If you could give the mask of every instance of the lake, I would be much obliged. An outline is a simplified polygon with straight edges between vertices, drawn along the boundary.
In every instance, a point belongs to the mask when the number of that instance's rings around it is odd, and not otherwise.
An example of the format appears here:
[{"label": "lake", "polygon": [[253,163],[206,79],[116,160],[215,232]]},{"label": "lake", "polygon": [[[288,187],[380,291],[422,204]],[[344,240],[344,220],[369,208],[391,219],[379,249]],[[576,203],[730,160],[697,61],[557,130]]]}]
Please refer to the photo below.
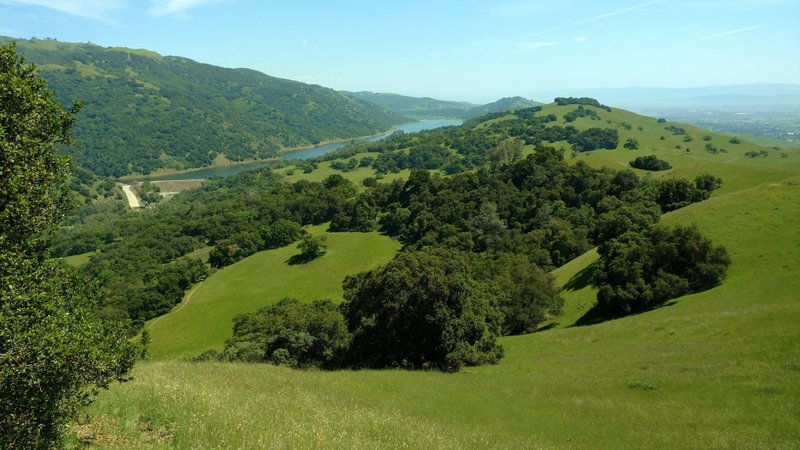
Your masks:
[{"label": "lake", "polygon": [[[174,174],[140,178],[132,181],[144,180],[155,181],[201,179],[230,176],[240,172],[264,167],[272,163],[271,161],[258,161],[249,163],[235,164],[230,166],[212,167]],[[367,141],[373,142],[384,139],[396,131],[402,131],[409,133],[449,126],[460,125],[464,121],[456,119],[427,119],[403,124],[394,127],[384,134],[366,139],[356,139],[357,143]],[[317,146],[312,148],[288,152],[281,155],[284,160],[299,160],[313,158],[349,145],[350,141]]]}]

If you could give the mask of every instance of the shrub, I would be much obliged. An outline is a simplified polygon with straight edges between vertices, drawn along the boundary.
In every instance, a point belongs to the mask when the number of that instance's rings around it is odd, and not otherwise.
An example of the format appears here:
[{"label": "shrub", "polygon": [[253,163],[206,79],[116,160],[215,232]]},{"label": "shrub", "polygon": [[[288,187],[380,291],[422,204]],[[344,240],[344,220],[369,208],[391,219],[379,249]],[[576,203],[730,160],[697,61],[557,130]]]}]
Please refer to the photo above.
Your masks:
[{"label": "shrub", "polygon": [[638,149],[639,147],[639,141],[634,138],[628,138],[624,144],[624,148],[632,150]]},{"label": "shrub", "polygon": [[350,337],[342,315],[334,304],[328,300],[302,303],[295,299],[285,298],[275,304],[261,309],[255,313],[240,315],[234,319],[233,336],[227,340],[220,358],[227,361],[264,362],[292,367],[306,368],[311,367],[330,368],[335,366],[349,346]]},{"label": "shrub", "polygon": [[634,168],[651,171],[657,171],[668,170],[672,168],[672,167],[668,162],[661,160],[654,155],[649,155],[638,157],[629,163],[630,166]]}]

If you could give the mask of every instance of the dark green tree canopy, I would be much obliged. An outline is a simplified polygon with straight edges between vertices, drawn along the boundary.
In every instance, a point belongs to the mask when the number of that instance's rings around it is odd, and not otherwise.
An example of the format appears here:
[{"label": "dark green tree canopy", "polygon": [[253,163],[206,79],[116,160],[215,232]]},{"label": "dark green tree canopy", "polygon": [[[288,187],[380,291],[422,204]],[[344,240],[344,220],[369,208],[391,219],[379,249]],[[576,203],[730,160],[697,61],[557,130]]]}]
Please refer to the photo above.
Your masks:
[{"label": "dark green tree canopy", "polygon": [[[69,131],[79,106],[77,102],[70,112],[63,111],[44,81],[35,74],[33,66],[24,64],[23,60],[17,56],[13,45],[0,47],[0,231],[0,258],[5,258],[12,254],[42,255],[40,246],[43,232],[55,226],[68,205],[67,193],[64,188],[69,172],[69,159],[54,152],[55,144],[66,144],[70,142]],[[0,259],[0,271],[6,270],[13,261]]]},{"label": "dark green tree canopy", "polygon": [[343,318],[336,306],[330,300],[302,303],[295,299],[285,298],[276,304],[261,309],[255,313],[242,315],[234,319],[233,336],[226,343],[221,358],[228,361],[262,362],[301,368],[314,367],[332,368],[341,359],[349,344],[349,334]]},{"label": "dark green tree canopy", "polygon": [[597,298],[599,307],[609,314],[624,314],[653,308],[672,298],[708,289],[718,284],[725,276],[730,259],[724,247],[716,246],[707,238],[702,235],[696,225],[671,227],[656,226],[643,232],[628,232],[601,245],[598,250],[600,256],[592,283],[598,288]]},{"label": "dark green tree canopy", "polygon": [[403,253],[383,267],[344,279],[345,301],[341,306],[349,329],[353,334],[351,354],[360,365],[371,367],[439,368],[445,370],[457,370],[464,365],[475,365],[497,362],[502,356],[502,347],[495,341],[501,332],[502,316],[497,305],[498,290],[474,280],[464,257],[457,252],[441,249],[433,249],[424,251]]}]

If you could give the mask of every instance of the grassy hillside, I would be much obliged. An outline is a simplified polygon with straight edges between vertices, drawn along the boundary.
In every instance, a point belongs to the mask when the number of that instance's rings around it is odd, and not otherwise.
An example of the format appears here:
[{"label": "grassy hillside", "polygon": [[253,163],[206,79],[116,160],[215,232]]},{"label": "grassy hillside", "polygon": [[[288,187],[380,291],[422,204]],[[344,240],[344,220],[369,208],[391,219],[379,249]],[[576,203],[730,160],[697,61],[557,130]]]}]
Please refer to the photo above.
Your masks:
[{"label": "grassy hillside", "polygon": [[728,248],[734,262],[727,280],[718,288],[682,299],[658,310],[597,325],[553,330],[503,340],[507,356],[497,366],[484,366],[457,373],[386,371],[301,372],[269,366],[165,362],[141,364],[135,371],[135,380],[103,394],[90,411],[98,417],[80,431],[103,442],[185,448],[199,445],[231,447],[286,446],[410,447],[651,448],[792,448],[800,438],[797,424],[800,401],[800,306],[798,274],[800,270],[800,231],[786,222],[800,215],[800,177],[716,197],[667,216],[667,223],[698,222],[704,232]]},{"label": "grassy hillside", "polygon": [[506,97],[490,103],[472,108],[465,117],[466,118],[478,117],[487,114],[514,110],[533,107],[534,106],[541,105],[541,103],[521,97],[517,96],[513,97]]},{"label": "grassy hillside", "polygon": [[[195,356],[209,349],[221,349],[225,340],[231,335],[232,319],[238,314],[255,311],[261,307],[274,303],[284,297],[294,297],[304,301],[320,299],[340,300],[342,293],[341,282],[346,275],[358,273],[388,262],[399,248],[399,243],[376,233],[327,233],[328,253],[322,257],[305,264],[289,265],[287,261],[299,252],[295,245],[258,253],[244,260],[216,272],[190,292],[185,300],[172,312],[151,321],[148,326],[152,336],[151,352],[153,359],[175,359]],[[324,226],[311,228],[312,233],[323,233]]]},{"label": "grassy hillside", "polygon": [[[121,176],[130,173],[147,173],[161,168],[184,169],[210,165],[217,158],[237,161],[275,156],[282,149],[310,146],[324,141],[368,135],[385,130],[403,119],[379,107],[326,88],[273,77],[251,70],[221,68],[178,57],[162,56],[149,51],[37,40],[18,40],[16,49],[28,62],[36,64],[41,75],[64,104],[83,98],[85,105],[73,130],[77,145],[69,150],[75,157],[78,164],[101,175]],[[0,45],[12,39],[0,37]]]},{"label": "grassy hillside", "polygon": [[[730,137],[622,111],[597,109],[597,120],[584,117],[565,124],[564,116],[576,107],[548,105],[539,114],[556,114],[555,126],[618,128],[619,148],[570,155],[566,142],[567,158],[596,166],[625,167],[634,157],[652,153],[670,162],[674,169],[645,175],[655,177],[691,177],[704,171],[723,177],[723,187],[708,200],[665,215],[662,221],[669,224],[697,223],[705,235],[727,248],[733,262],[724,283],[708,291],[679,298],[656,310],[602,323],[593,321],[594,292],[588,284],[596,251],[590,251],[554,271],[566,302],[563,315],[554,318],[546,331],[502,339],[506,357],[498,365],[469,368],[454,374],[392,370],[372,371],[297,371],[273,366],[182,362],[177,359],[219,347],[230,332],[230,320],[236,313],[250,311],[290,294],[305,300],[339,297],[342,276],[388,261],[399,244],[376,234],[347,233],[329,234],[330,254],[302,267],[285,265],[296,250],[290,247],[259,253],[210,276],[174,312],[150,323],[153,339],[152,360],[136,367],[133,382],[115,386],[87,410],[93,419],[77,428],[79,435],[101,446],[257,448],[261,447],[596,448],[793,448],[800,439],[800,278],[800,228],[800,151],[789,149],[778,152],[746,141],[731,144]],[[331,166],[321,163],[317,173],[290,175],[302,179],[332,173]],[[356,181],[372,173],[370,168],[361,168],[345,174]],[[627,138],[636,138],[640,148],[631,151],[623,146]],[[476,127],[488,127],[509,117],[499,116]],[[682,127],[686,134],[675,135],[664,127]],[[707,152],[706,143],[727,151]]]}]

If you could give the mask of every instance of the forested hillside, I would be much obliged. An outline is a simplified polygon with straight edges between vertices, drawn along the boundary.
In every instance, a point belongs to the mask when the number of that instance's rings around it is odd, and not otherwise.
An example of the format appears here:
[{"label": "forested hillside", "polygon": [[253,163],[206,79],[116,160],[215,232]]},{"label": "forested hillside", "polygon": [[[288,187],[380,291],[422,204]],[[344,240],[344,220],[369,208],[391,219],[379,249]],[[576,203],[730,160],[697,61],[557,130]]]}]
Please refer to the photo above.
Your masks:
[{"label": "forested hillside", "polygon": [[[361,101],[327,88],[273,77],[249,69],[228,69],[200,63],[184,58],[159,55],[150,51],[119,48],[106,48],[90,44],[73,44],[47,40],[19,40],[16,49],[28,62],[33,63],[64,105],[81,98],[85,104],[73,132],[76,144],[68,149],[79,165],[104,176],[120,176],[131,173],[146,174],[158,169],[184,169],[210,165],[220,155],[232,161],[273,157],[283,149],[314,145],[324,141],[368,135],[385,130],[404,119],[373,104]],[[8,42],[11,38],[0,38],[0,42]]]},{"label": "forested hillside", "polygon": [[427,97],[420,98],[388,93],[377,93],[362,91],[360,92],[346,92],[352,97],[372,103],[402,116],[418,118],[435,118],[439,117],[450,118],[460,118],[465,119],[477,117],[487,114],[526,108],[541,105],[541,103],[518,96],[505,98],[483,105],[477,105],[465,102],[460,102],[439,100]]}]

